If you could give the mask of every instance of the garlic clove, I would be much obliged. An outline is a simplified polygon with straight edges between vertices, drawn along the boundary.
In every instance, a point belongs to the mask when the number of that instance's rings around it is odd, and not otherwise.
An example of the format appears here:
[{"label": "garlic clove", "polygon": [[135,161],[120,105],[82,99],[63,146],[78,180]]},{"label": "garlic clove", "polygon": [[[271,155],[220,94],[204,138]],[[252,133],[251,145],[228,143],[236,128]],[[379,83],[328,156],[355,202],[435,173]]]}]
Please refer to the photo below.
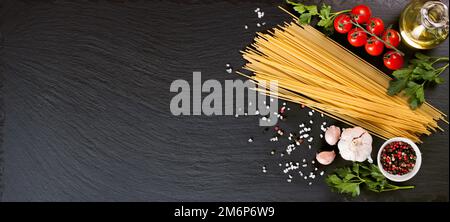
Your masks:
[{"label": "garlic clove", "polygon": [[316,158],[319,163],[323,165],[327,165],[331,164],[334,160],[336,156],[336,153],[333,151],[323,151],[321,152],[316,154]]},{"label": "garlic clove", "polygon": [[333,146],[334,145],[337,143],[341,135],[341,131],[340,128],[333,125],[329,127],[328,127],[325,133],[325,139],[328,144]]}]

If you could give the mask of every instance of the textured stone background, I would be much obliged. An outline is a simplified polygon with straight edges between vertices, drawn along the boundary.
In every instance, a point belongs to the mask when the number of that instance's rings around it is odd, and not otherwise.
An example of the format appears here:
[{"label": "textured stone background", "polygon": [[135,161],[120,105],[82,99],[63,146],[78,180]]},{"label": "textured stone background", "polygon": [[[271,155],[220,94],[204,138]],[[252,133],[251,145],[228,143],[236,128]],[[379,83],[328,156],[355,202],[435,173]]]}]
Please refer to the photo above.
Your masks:
[{"label": "textured stone background", "polygon": [[[415,190],[381,194],[363,193],[358,199],[351,199],[331,192],[319,178],[311,187],[300,179],[288,184],[276,165],[282,160],[268,156],[271,149],[282,149],[281,143],[276,145],[267,141],[271,135],[263,134],[255,116],[237,118],[228,116],[210,117],[175,117],[170,114],[169,103],[173,95],[169,91],[170,83],[176,79],[191,79],[192,71],[202,71],[204,79],[234,79],[239,77],[225,72],[225,64],[230,63],[236,68],[244,64],[238,51],[250,44],[255,33],[289,20],[288,16],[275,7],[282,1],[120,1],[1,1],[0,28],[2,39],[0,50],[0,94],[2,114],[0,176],[2,201],[302,201],[448,201],[449,181],[448,125],[443,126],[446,131],[427,138],[421,147],[424,159],[421,171],[409,184],[418,185]],[[369,3],[375,13],[389,23],[396,23],[399,14],[407,1],[335,1],[327,1],[338,9],[349,8],[357,3]],[[447,82],[427,93],[430,102],[448,114],[448,71],[443,75]],[[291,104],[292,109],[284,126],[294,128],[308,115]],[[263,8],[266,27],[255,27],[258,20],[253,10],[257,7]],[[298,151],[296,158],[311,158],[320,144],[316,144],[313,151]],[[448,42],[430,53],[448,55]],[[379,61],[354,50],[377,66]],[[261,165],[268,165],[268,174],[261,174]],[[334,36],[337,40],[348,46],[342,37]],[[252,135],[256,140],[251,144],[246,141]],[[374,148],[383,142],[376,139]],[[345,164],[340,160],[333,166]]]}]

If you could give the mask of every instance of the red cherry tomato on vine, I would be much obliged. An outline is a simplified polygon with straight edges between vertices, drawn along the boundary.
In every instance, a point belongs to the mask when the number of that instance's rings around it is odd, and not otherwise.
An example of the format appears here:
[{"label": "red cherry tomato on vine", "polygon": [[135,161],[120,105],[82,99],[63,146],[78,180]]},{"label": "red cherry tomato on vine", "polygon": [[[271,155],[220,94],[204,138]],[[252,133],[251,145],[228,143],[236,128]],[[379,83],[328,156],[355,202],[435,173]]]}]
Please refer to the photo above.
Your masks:
[{"label": "red cherry tomato on vine", "polygon": [[364,5],[357,5],[359,6],[355,6],[351,11],[351,13],[353,20],[359,24],[364,24],[368,22],[371,16],[371,10],[368,6]]},{"label": "red cherry tomato on vine", "polygon": [[371,33],[375,35],[380,36],[384,31],[384,23],[382,19],[376,17],[371,17],[367,23],[366,29]]},{"label": "red cherry tomato on vine", "polygon": [[[401,38],[400,34],[395,30],[391,29],[388,29],[383,35],[382,40],[390,44],[394,47],[396,48],[400,44]],[[386,44],[386,48],[392,48],[392,47]]]},{"label": "red cherry tomato on vine", "polygon": [[367,35],[362,28],[353,28],[348,34],[347,38],[349,42],[352,46],[359,47],[363,46],[366,44],[367,40]]},{"label": "red cherry tomato on vine", "polygon": [[371,37],[367,42],[365,45],[366,52],[370,55],[374,56],[378,56],[382,54],[384,49],[384,43],[376,38],[377,37]]},{"label": "red cherry tomato on vine", "polygon": [[395,70],[399,69],[403,67],[404,60],[402,55],[399,53],[395,51],[391,50],[386,53],[383,58],[384,64],[388,69]]},{"label": "red cherry tomato on vine", "polygon": [[351,22],[351,18],[349,15],[345,14],[340,14],[342,15],[337,16],[334,21],[334,27],[336,31],[342,34],[348,33],[351,29],[352,29],[353,25]]}]

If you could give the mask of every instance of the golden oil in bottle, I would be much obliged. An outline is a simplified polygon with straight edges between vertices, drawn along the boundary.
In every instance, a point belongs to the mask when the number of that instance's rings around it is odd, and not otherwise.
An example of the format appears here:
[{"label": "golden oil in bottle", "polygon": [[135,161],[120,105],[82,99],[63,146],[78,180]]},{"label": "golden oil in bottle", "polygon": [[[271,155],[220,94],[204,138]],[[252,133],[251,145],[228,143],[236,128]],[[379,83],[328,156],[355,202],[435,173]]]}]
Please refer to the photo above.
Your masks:
[{"label": "golden oil in bottle", "polygon": [[449,33],[449,22],[448,7],[443,3],[439,1],[414,0],[409,4],[407,5],[401,15],[399,23],[400,23],[400,32],[404,42],[414,48],[421,49],[430,49],[435,47],[446,40]]}]

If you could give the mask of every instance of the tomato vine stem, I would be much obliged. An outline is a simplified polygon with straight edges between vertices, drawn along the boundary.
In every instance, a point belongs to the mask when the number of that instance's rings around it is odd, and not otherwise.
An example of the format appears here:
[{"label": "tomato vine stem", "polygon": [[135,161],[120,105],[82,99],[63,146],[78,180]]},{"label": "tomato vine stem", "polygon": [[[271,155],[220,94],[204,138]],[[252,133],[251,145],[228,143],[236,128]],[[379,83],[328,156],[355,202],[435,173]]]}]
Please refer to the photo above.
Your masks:
[{"label": "tomato vine stem", "polygon": [[381,39],[381,38],[374,34],[366,30],[364,27],[357,23],[352,20],[351,23],[357,27],[361,29],[366,33],[371,36],[376,38],[377,40],[382,42],[398,53],[402,56],[406,55],[401,51],[388,42],[385,41]]}]

